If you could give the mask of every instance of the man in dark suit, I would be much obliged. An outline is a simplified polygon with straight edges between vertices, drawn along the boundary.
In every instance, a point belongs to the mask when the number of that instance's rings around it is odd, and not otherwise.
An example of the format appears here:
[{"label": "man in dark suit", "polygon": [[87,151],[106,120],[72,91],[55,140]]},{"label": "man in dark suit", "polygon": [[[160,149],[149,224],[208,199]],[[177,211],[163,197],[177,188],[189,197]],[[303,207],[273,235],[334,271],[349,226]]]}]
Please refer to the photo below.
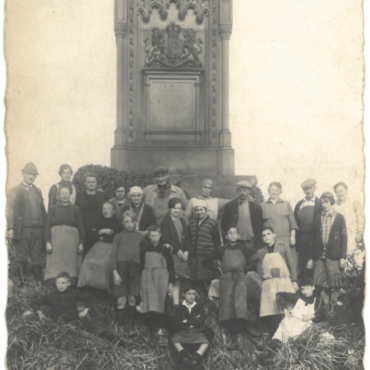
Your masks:
[{"label": "man in dark suit", "polygon": [[245,242],[247,247],[250,248],[262,246],[262,237],[261,239],[263,222],[261,206],[258,204],[253,202],[250,195],[252,188],[252,184],[248,181],[241,181],[236,184],[238,197],[225,205],[221,223],[221,227],[225,236],[230,226],[237,226],[241,241]]},{"label": "man in dark suit", "polygon": [[304,280],[308,278],[312,279],[312,270],[307,269],[307,263],[309,259],[308,254],[309,250],[312,250],[314,237],[313,236],[313,222],[316,215],[321,213],[322,209],[320,200],[315,195],[317,180],[309,178],[302,183],[301,186],[305,194],[305,198],[299,201],[295,207],[294,213],[299,229],[296,237],[297,239],[297,251],[299,255],[298,259],[299,263],[300,279]]},{"label": "man in dark suit", "polygon": [[27,267],[27,260],[30,256],[32,267],[32,271],[35,281],[42,282],[42,253],[44,240],[43,239],[43,230],[46,214],[43,198],[41,190],[33,184],[38,174],[36,166],[32,163],[27,163],[22,170],[23,182],[10,190],[8,201],[7,226],[7,237],[9,241],[14,243],[16,255],[17,270],[20,278],[20,286],[24,286],[24,277]]}]

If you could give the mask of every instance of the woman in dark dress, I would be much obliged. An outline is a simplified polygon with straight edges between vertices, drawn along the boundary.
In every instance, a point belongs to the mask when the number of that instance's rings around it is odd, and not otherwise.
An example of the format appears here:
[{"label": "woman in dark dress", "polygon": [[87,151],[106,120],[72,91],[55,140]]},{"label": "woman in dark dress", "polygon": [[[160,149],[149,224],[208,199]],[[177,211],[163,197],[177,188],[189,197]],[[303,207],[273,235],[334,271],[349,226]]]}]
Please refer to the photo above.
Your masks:
[{"label": "woman in dark dress", "polygon": [[115,216],[118,222],[121,224],[121,215],[123,214],[122,209],[128,205],[129,201],[126,197],[126,192],[125,185],[121,182],[119,182],[115,184],[115,189],[114,187],[115,193],[115,197],[109,200],[114,206],[115,210]]},{"label": "woman in dark dress", "polygon": [[105,202],[102,207],[102,215],[96,226],[95,235],[95,243],[86,256],[82,265],[78,285],[78,287],[89,286],[94,288],[110,290],[111,270],[110,260],[114,236],[121,231],[122,227],[116,219],[114,205],[109,202]]},{"label": "woman in dark dress", "polygon": [[76,200],[75,204],[79,207],[84,221],[86,236],[84,248],[84,256],[88,253],[95,241],[96,232],[97,228],[97,224],[100,219],[101,215],[102,205],[107,201],[105,194],[101,191],[97,189],[97,180],[95,175],[90,173],[86,173],[84,182],[85,190],[81,192],[77,192]]},{"label": "woman in dark dress", "polygon": [[45,239],[47,244],[46,267],[44,280],[55,278],[61,271],[65,271],[77,282],[78,277],[82,260],[83,246],[85,236],[84,225],[79,208],[69,202],[70,195],[70,191],[68,187],[60,186],[58,196],[60,201],[50,207],[47,217],[45,227]]},{"label": "woman in dark dress", "polygon": [[59,174],[61,178],[61,181],[51,186],[48,196],[49,200],[48,210],[53,205],[59,202],[59,190],[60,186],[65,186],[69,188],[70,192],[70,200],[69,200],[71,204],[75,204],[76,198],[76,192],[77,194],[76,187],[70,182],[73,172],[71,166],[67,164],[62,164],[59,169]]}]

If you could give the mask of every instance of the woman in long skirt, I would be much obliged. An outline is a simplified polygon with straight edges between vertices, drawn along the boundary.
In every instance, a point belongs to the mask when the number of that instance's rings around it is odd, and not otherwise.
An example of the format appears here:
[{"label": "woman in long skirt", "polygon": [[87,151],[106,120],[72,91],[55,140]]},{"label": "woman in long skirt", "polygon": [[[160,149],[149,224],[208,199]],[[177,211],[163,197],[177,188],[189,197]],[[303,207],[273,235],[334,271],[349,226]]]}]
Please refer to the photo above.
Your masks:
[{"label": "woman in long skirt", "polygon": [[113,204],[109,202],[103,204],[102,209],[102,217],[97,225],[96,236],[96,242],[86,256],[82,265],[78,285],[78,287],[89,286],[94,288],[110,290],[111,274],[111,266],[110,262],[113,240],[115,235],[121,230],[121,226],[115,216],[115,209]]},{"label": "woman in long skirt", "polygon": [[80,211],[78,207],[70,203],[69,199],[71,194],[68,187],[62,186],[58,188],[60,201],[54,205],[50,207],[45,226],[45,236],[47,252],[46,261],[45,280],[54,278],[62,271],[67,272],[76,283],[78,278],[82,260],[83,246],[85,236],[84,225]]}]

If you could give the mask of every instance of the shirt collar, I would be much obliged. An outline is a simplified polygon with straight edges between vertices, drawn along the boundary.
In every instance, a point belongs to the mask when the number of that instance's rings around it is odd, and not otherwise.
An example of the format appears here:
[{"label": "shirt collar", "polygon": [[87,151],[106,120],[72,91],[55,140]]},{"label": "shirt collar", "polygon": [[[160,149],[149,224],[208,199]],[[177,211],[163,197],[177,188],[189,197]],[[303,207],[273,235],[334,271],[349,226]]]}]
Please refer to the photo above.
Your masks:
[{"label": "shirt collar", "polygon": [[336,212],[335,211],[334,209],[330,210],[329,212],[325,213],[323,211],[322,216],[327,216],[325,215],[332,217],[334,216]]},{"label": "shirt collar", "polygon": [[[280,199],[277,199],[275,203],[283,203],[283,200],[279,198]],[[273,205],[273,202],[271,198],[270,198],[265,202],[268,203],[272,203]]]},{"label": "shirt collar", "polygon": [[185,299],[182,304],[183,305],[189,309],[189,312],[196,304],[196,302],[194,301],[191,306],[189,306],[187,305]]},{"label": "shirt collar", "polygon": [[303,202],[311,202],[315,203],[315,195],[312,199],[309,199],[305,198],[307,197],[303,198]]},{"label": "shirt collar", "polygon": [[[176,193],[176,191],[175,187],[171,184],[170,185],[171,192]],[[159,190],[158,189],[158,184],[155,184],[154,192],[155,191]]]},{"label": "shirt collar", "polygon": [[26,187],[28,189],[30,189],[34,186],[32,184],[30,185],[24,182],[22,182],[22,185]]}]

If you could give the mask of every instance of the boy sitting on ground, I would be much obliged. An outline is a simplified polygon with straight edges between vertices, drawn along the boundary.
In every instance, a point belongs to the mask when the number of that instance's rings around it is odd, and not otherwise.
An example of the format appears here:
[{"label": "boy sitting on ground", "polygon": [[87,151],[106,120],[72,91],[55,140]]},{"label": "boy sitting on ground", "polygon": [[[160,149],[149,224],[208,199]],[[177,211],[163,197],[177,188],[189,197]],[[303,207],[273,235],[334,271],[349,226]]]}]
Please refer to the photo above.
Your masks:
[{"label": "boy sitting on ground", "polygon": [[277,293],[277,302],[284,311],[285,317],[280,324],[272,339],[276,339],[284,343],[285,343],[291,338],[299,336],[308,328],[315,323],[317,323],[325,320],[325,311],[321,295],[316,293],[312,280],[307,279],[301,282],[299,293],[284,293],[286,292]]},{"label": "boy sitting on ground", "polygon": [[[178,353],[178,369],[199,369],[202,365],[203,357],[209,346],[209,342],[205,335],[205,312],[203,306],[196,303],[197,292],[192,283],[184,284],[183,291],[183,295],[184,299],[183,304],[179,306],[174,319],[173,332],[176,333],[172,336],[171,341]],[[195,353],[191,354],[184,348],[183,344],[194,344],[199,346]]]},{"label": "boy sitting on ground", "polygon": [[[44,322],[46,318],[41,308],[43,306],[49,306],[53,318],[60,320],[64,323],[72,323],[86,331],[93,334],[104,338],[110,341],[118,342],[118,344],[122,345],[124,344],[121,338],[111,331],[92,322],[87,315],[90,309],[92,297],[88,294],[79,292],[78,290],[68,289],[71,283],[69,274],[65,272],[61,272],[56,277],[56,289],[42,298],[34,300],[30,305],[33,310],[37,312],[41,322]],[[80,302],[84,302],[84,309],[79,312],[77,305]],[[26,311],[23,316],[28,316],[33,313],[30,311]]]}]

